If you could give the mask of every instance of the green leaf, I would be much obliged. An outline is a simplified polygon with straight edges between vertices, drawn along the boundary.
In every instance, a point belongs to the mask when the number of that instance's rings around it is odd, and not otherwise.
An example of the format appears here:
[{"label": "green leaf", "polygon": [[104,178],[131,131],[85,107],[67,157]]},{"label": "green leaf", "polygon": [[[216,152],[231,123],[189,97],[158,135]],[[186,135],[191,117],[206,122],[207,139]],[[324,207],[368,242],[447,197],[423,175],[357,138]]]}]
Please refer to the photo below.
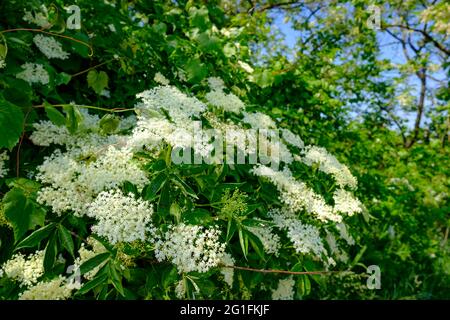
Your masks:
[{"label": "green leaf", "polygon": [[156,198],[157,193],[162,187],[164,183],[167,179],[167,177],[165,173],[160,173],[151,181],[150,185],[148,185],[143,189],[142,194],[143,198],[146,200],[150,201]]},{"label": "green leaf", "polygon": [[106,253],[102,253],[97,255],[85,262],[80,266],[80,274],[82,275],[92,270],[106,261],[110,258],[110,254],[111,253],[107,252]]},{"label": "green leaf", "polygon": [[102,274],[100,275],[99,275],[82,286],[77,292],[77,294],[82,295],[88,292],[99,285],[105,282],[108,278],[108,274]]},{"label": "green leaf", "polygon": [[109,271],[110,279],[113,285],[119,293],[123,296],[125,296],[124,291],[124,289],[122,285],[122,277],[114,266],[110,264],[109,267]]},{"label": "green leaf", "polygon": [[76,106],[72,105],[64,105],[63,107],[66,113],[66,125],[70,133],[73,134],[77,131],[79,125],[82,121],[83,117],[82,115]]},{"label": "green leaf", "polygon": [[45,251],[44,258],[44,263],[43,261],[45,271],[48,272],[52,269],[56,259],[57,251],[56,234],[54,233],[53,232],[48,243],[47,244]]},{"label": "green leaf", "polygon": [[120,123],[120,118],[114,115],[110,114],[106,114],[100,119],[99,124],[100,129],[103,134],[110,134],[116,131]]},{"label": "green leaf", "polygon": [[45,211],[34,203],[32,200],[28,199],[23,190],[15,187],[8,192],[3,199],[4,211],[4,215],[13,226],[15,240],[17,241],[29,230],[33,228],[37,225],[43,225],[45,217]]},{"label": "green leaf", "polygon": [[1,130],[0,139],[0,148],[7,148],[11,150],[18,142],[23,130],[24,121],[24,117],[22,111],[18,106],[7,101],[0,95],[0,126]]},{"label": "green leaf", "polygon": [[70,253],[73,258],[75,258],[74,253],[74,245],[73,241],[72,236],[68,230],[62,225],[58,225],[58,230],[59,238],[63,247]]},{"label": "green leaf", "polygon": [[245,258],[247,261],[248,247],[248,237],[246,232],[240,227],[239,226],[238,232],[240,245]]},{"label": "green leaf", "polygon": [[54,107],[46,101],[44,101],[44,105],[45,111],[48,117],[52,123],[58,126],[62,126],[66,124],[66,119],[64,115]]},{"label": "green leaf", "polygon": [[167,216],[169,214],[170,206],[170,187],[168,183],[164,183],[160,196],[160,197],[158,205],[158,214],[163,217]]},{"label": "green leaf", "polygon": [[211,213],[204,209],[198,208],[194,210],[189,212],[184,213],[182,217],[184,221],[185,222],[189,224],[198,225],[204,225],[209,223],[213,221],[213,219]]},{"label": "green leaf", "polygon": [[18,249],[33,247],[40,243],[42,240],[49,236],[49,235],[55,227],[55,223],[51,223],[35,231],[27,237],[20,242],[19,242],[15,248],[15,250],[20,250]]},{"label": "green leaf", "polygon": [[92,88],[98,95],[106,88],[108,87],[108,75],[103,71],[97,72],[96,70],[92,70],[88,72],[87,77],[88,86]]},{"label": "green leaf", "polygon": [[194,199],[198,199],[198,197],[193,189],[187,184],[179,177],[175,175],[174,175],[172,179],[173,182],[179,186],[184,194],[193,197]]},{"label": "green leaf", "polygon": [[193,83],[197,83],[207,76],[208,72],[208,70],[206,66],[198,59],[191,59],[186,65],[185,63],[184,69],[186,72],[188,79],[189,82]]},{"label": "green leaf", "polygon": [[60,73],[58,73],[55,78],[55,83],[56,85],[60,85],[62,84],[67,85],[70,81],[72,77],[72,76],[66,73],[62,72]]},{"label": "green leaf", "polygon": [[259,256],[264,260],[264,248],[262,243],[260,239],[255,235],[250,232],[247,232],[248,240],[249,240],[252,247]]}]

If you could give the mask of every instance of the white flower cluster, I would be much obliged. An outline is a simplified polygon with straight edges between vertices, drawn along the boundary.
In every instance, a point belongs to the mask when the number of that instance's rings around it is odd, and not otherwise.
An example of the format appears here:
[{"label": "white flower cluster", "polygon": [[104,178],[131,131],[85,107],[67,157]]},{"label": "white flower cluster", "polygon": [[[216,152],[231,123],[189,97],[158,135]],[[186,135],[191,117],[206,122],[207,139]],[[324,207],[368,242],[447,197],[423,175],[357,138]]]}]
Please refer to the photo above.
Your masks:
[{"label": "white flower cluster", "polygon": [[288,144],[298,148],[303,149],[304,145],[304,143],[302,139],[297,135],[288,129],[283,128],[282,130],[281,128],[282,136],[282,137]]},{"label": "white flower cluster", "polygon": [[174,122],[181,125],[186,121],[189,121],[191,116],[197,116],[206,109],[206,105],[197,99],[198,98],[188,96],[173,86],[161,86],[148,90],[138,94],[137,97],[143,101],[137,105],[136,108],[139,115],[148,116],[148,115],[152,116],[151,111],[160,111],[165,110]]},{"label": "white flower cluster", "polygon": [[292,214],[288,212],[282,212],[278,210],[274,210],[270,213],[276,226],[282,230],[287,230],[287,235],[293,244],[297,253],[308,254],[312,254],[317,257],[322,257],[326,252],[321,239],[319,231],[316,227],[309,225],[303,223]]},{"label": "white flower cluster", "polygon": [[81,216],[85,214],[88,204],[102,191],[120,186],[124,181],[128,181],[136,185],[141,189],[148,181],[145,172],[140,169],[137,164],[132,161],[133,153],[129,150],[123,148],[118,149],[110,145],[103,153],[91,154],[80,154],[78,150],[69,151],[63,154],[58,150],[54,152],[51,156],[45,159],[44,163],[37,168],[38,172],[36,178],[45,185],[38,193],[37,201],[42,204],[51,206],[54,212],[60,214],[66,211],[72,210],[76,216]]},{"label": "white flower cluster", "polygon": [[332,155],[324,148],[316,146],[307,146],[305,149],[305,154],[302,160],[304,163],[310,166],[314,164],[319,164],[319,170],[325,173],[330,174],[333,176],[338,186],[342,187],[348,186],[352,189],[356,189],[357,185],[357,181],[355,177],[351,174],[350,170],[346,166],[342,164]]},{"label": "white flower cluster", "polygon": [[295,281],[292,276],[289,277],[284,279],[280,279],[278,285],[277,289],[272,291],[272,299],[275,300],[293,300],[294,296],[294,289]]},{"label": "white flower cluster", "polygon": [[49,28],[51,25],[48,20],[48,11],[45,5],[41,5],[40,10],[40,12],[35,12],[34,14],[30,11],[24,10],[25,13],[23,17],[23,20],[29,23],[38,25],[40,27],[46,29],[44,28]]},{"label": "white flower cluster", "polygon": [[[224,277],[225,284],[226,282],[230,288],[233,286],[234,273],[234,269],[229,267],[222,267],[220,272]],[[220,265],[221,264],[227,266],[234,266],[235,261],[231,254],[227,253],[224,253],[221,259]]]},{"label": "white flower cluster", "polygon": [[272,119],[272,118],[265,114],[259,112],[251,113],[246,112],[242,112],[243,116],[245,117],[241,120],[244,122],[250,124],[251,128],[256,129],[274,129],[276,128],[276,124]]},{"label": "white flower cluster", "polygon": [[121,191],[114,190],[101,192],[93,202],[88,206],[87,215],[94,218],[99,222],[91,228],[93,232],[108,239],[111,244],[115,244],[118,242],[131,242],[137,240],[146,240],[146,236],[153,212],[152,208],[148,202],[141,199],[136,199],[132,194],[128,195],[124,195]]},{"label": "white flower cluster", "polygon": [[338,189],[333,193],[333,198],[335,203],[334,208],[335,211],[348,214],[350,217],[356,213],[362,213],[362,205],[359,199],[355,198],[352,193],[343,189]]},{"label": "white flower cluster", "polygon": [[20,282],[20,286],[25,286],[29,287],[36,283],[40,277],[44,274],[44,268],[43,263],[45,251],[41,250],[43,251],[38,251],[33,254],[26,256],[20,253],[15,254],[12,258],[4,263],[2,267],[3,272],[7,277],[15,280]]},{"label": "white flower cluster", "polygon": [[247,227],[248,230],[252,233],[258,237],[263,245],[265,251],[270,254],[275,254],[273,255],[278,256],[279,252],[279,250],[281,247],[280,237],[276,234],[273,231],[271,227],[267,225],[262,225],[264,226],[256,227]]},{"label": "white flower cluster", "polygon": [[57,42],[54,38],[45,36],[44,36],[40,34],[34,36],[33,40],[35,44],[44,55],[49,59],[54,58],[65,60],[69,57],[69,53],[65,52],[62,48],[62,47],[61,43]]},{"label": "white flower cluster", "polygon": [[5,152],[0,153],[0,178],[1,178],[5,177],[8,172],[8,167],[6,162],[10,159],[9,158],[7,151],[3,151]]},{"label": "white flower cluster", "polygon": [[45,85],[49,83],[49,76],[48,72],[44,69],[43,65],[39,64],[31,63],[26,63],[21,66],[21,68],[25,70],[15,75],[17,76],[16,77],[23,80],[28,82],[29,84],[38,83]]},{"label": "white flower cluster", "polygon": [[318,219],[324,221],[329,221],[340,222],[343,218],[334,212],[333,207],[327,204],[323,198],[308,187],[307,187],[305,183],[294,179],[290,170],[286,168],[282,171],[276,171],[266,166],[259,165],[253,168],[252,171],[255,175],[267,178],[275,185],[280,193],[280,200],[290,211],[295,212],[305,210],[309,213],[317,216]]},{"label": "white flower cluster", "polygon": [[205,228],[201,226],[193,225],[180,224],[175,226],[170,226],[168,231],[160,238],[156,237],[155,242],[155,255],[158,261],[168,260],[177,266],[179,273],[187,273],[192,271],[203,272],[207,272],[210,268],[215,267],[220,263],[224,254],[225,244],[219,242],[220,231],[215,228]]},{"label": "white flower cluster", "polygon": [[208,80],[210,87],[211,91],[206,94],[205,97],[208,103],[218,108],[228,112],[236,113],[240,113],[245,107],[244,103],[235,95],[232,93],[228,93],[228,94],[223,91],[224,90],[223,81],[217,78],[209,78]]},{"label": "white flower cluster", "polygon": [[162,85],[164,85],[166,86],[170,84],[169,80],[163,75],[159,72],[157,72],[154,77],[154,81]]},{"label": "white flower cluster", "polygon": [[60,276],[56,278],[49,281],[41,282],[31,287],[19,295],[19,300],[64,300],[68,299],[71,295],[72,289],[69,285],[67,287],[66,278]]}]

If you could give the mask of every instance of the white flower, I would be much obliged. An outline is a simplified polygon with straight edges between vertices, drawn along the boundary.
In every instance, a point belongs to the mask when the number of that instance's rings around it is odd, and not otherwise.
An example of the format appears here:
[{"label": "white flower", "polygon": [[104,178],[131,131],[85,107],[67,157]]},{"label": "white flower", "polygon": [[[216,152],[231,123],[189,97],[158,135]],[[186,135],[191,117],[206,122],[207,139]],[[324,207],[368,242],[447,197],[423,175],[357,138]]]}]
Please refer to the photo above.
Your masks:
[{"label": "white flower", "polygon": [[242,121],[249,124],[254,129],[272,129],[276,128],[276,123],[267,115],[259,112],[251,113],[243,112],[244,117]]},{"label": "white flower", "polygon": [[4,58],[0,57],[0,69],[4,68],[6,66],[6,62]]},{"label": "white flower", "polygon": [[298,212],[304,210],[312,214],[316,215],[319,220],[340,222],[343,218],[336,214],[331,206],[326,203],[322,196],[318,195],[303,182],[295,180],[292,176],[292,174],[288,168],[286,168],[282,171],[276,171],[266,166],[259,165],[252,168],[252,173],[258,176],[264,177],[270,180],[277,188],[280,193],[280,200],[291,212]]},{"label": "white flower", "polygon": [[12,258],[3,264],[2,269],[5,275],[10,278],[20,282],[20,286],[30,286],[36,283],[40,277],[44,274],[44,268],[43,263],[45,251],[44,250],[40,251],[37,251],[33,254],[26,256],[20,253],[15,254]]},{"label": "white flower", "polygon": [[277,289],[272,292],[272,299],[275,300],[293,300],[294,296],[294,288],[295,282],[292,276],[287,277],[289,278],[284,279],[280,279],[278,285]]},{"label": "white flower", "polygon": [[71,295],[72,290],[66,283],[66,278],[61,276],[49,281],[39,283],[23,292],[19,297],[19,300],[64,300],[68,299]]},{"label": "white flower", "polygon": [[209,86],[211,90],[218,91],[222,90],[225,88],[225,84],[224,84],[223,80],[217,77],[209,77],[207,80]]},{"label": "white flower", "polygon": [[177,266],[179,273],[185,273],[193,271],[202,272],[207,272],[210,268],[215,267],[220,263],[224,254],[225,244],[219,242],[220,231],[215,228],[204,228],[203,226],[179,224],[175,226],[170,226],[168,231],[162,237],[155,240],[155,255],[158,261],[168,260]]},{"label": "white flower", "polygon": [[232,93],[226,93],[221,90],[215,90],[208,92],[205,96],[206,100],[212,105],[218,108],[229,112],[236,113],[240,113],[245,107],[244,103],[235,95]]},{"label": "white flower", "polygon": [[45,85],[49,83],[49,76],[48,72],[44,69],[43,65],[39,64],[29,63],[25,63],[20,67],[24,70],[16,75],[16,77],[23,80],[28,82],[29,84],[38,83]]},{"label": "white flower", "polygon": [[[227,267],[222,267],[220,272],[224,277],[225,284],[226,282],[230,288],[233,286],[234,270],[233,268]],[[233,257],[228,253],[224,253],[221,259],[221,264],[227,266],[234,266],[235,261]]]},{"label": "white flower", "polygon": [[9,157],[7,151],[3,151],[5,152],[0,153],[0,178],[1,178],[5,177],[8,172],[8,167],[7,162],[9,159]]},{"label": "white flower", "polygon": [[29,23],[35,24],[44,29],[49,28],[51,25],[48,20],[48,11],[45,5],[40,6],[40,12],[33,13],[29,11],[24,10],[25,14],[23,17],[23,20]]},{"label": "white flower", "polygon": [[337,212],[345,213],[351,216],[357,213],[362,213],[362,205],[358,198],[354,198],[353,194],[343,189],[338,189],[333,193],[333,198],[335,203],[334,210]]},{"label": "white flower", "polygon": [[118,242],[131,242],[137,240],[146,240],[146,236],[153,212],[152,208],[148,202],[141,199],[135,199],[133,195],[124,195],[120,190],[111,190],[113,191],[101,192],[93,202],[88,206],[87,215],[96,219],[98,223],[91,228],[93,232],[108,239],[110,243],[115,244]]},{"label": "white flower", "polygon": [[262,224],[260,227],[246,227],[249,231],[258,237],[263,245],[265,251],[270,254],[275,254],[273,255],[278,256],[281,246],[280,237],[276,234],[275,234],[270,226]]},{"label": "white flower", "polygon": [[170,83],[170,81],[163,75],[159,72],[157,72],[154,77],[154,81],[160,84],[165,85],[169,85]]},{"label": "white flower", "polygon": [[281,128],[282,133],[282,137],[288,144],[296,147],[301,149],[304,147],[304,143],[300,137],[288,129],[283,128],[282,130]]},{"label": "white flower", "polygon": [[311,225],[304,224],[293,215],[288,212],[282,212],[279,210],[272,210],[270,213],[274,222],[279,229],[283,230],[287,230],[287,235],[293,244],[297,253],[308,254],[312,254],[319,258],[326,253],[319,231],[317,228]]},{"label": "white flower", "polygon": [[351,173],[347,167],[339,162],[333,155],[329,154],[325,148],[314,146],[307,146],[305,149],[305,154],[303,159],[302,159],[304,163],[310,166],[314,164],[319,164],[319,170],[325,173],[330,174],[334,177],[338,186],[343,187],[348,186],[353,189],[356,189],[357,185],[357,180]]},{"label": "white flower", "polygon": [[57,42],[54,38],[45,36],[39,34],[34,36],[33,40],[36,45],[43,54],[49,59],[54,58],[65,60],[69,57],[69,54],[62,49],[62,47],[61,43]]},{"label": "white flower", "polygon": [[239,60],[238,63],[241,68],[248,73],[253,73],[254,69],[247,63]]}]

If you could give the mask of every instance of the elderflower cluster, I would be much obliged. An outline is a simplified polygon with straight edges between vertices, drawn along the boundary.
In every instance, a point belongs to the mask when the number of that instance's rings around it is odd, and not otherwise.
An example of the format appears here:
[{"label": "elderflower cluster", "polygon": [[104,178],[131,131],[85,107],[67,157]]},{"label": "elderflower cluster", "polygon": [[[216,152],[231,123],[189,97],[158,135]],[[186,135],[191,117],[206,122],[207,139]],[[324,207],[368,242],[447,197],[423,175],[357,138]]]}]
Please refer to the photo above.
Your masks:
[{"label": "elderflower cluster", "polygon": [[27,290],[20,294],[19,300],[64,300],[68,299],[71,295],[72,289],[66,283],[66,278],[60,276],[56,278],[49,281],[43,281],[27,289]]},{"label": "elderflower cluster", "polygon": [[319,170],[325,173],[333,176],[338,186],[343,187],[348,186],[352,189],[356,189],[357,185],[357,181],[350,171],[346,166],[342,164],[332,155],[324,148],[316,146],[307,146],[305,149],[305,154],[302,160],[304,163],[310,166],[314,164],[319,164]]},{"label": "elderflower cluster", "polygon": [[300,149],[303,149],[304,145],[304,143],[302,139],[297,135],[288,129],[282,128],[284,129],[281,129],[282,134],[282,138],[283,138],[285,142],[292,146],[296,147]]},{"label": "elderflower cluster", "polygon": [[326,253],[319,231],[316,227],[309,225],[303,223],[292,214],[288,212],[282,212],[279,210],[273,210],[270,214],[276,226],[281,230],[287,230],[287,235],[293,244],[297,253],[308,254],[312,254],[317,257],[320,257]]},{"label": "elderflower cluster", "polygon": [[44,69],[43,65],[39,64],[31,63],[25,63],[20,67],[24,70],[16,75],[16,77],[23,80],[28,82],[29,84],[38,83],[45,85],[49,83],[49,76],[48,72]]},{"label": "elderflower cluster", "polygon": [[40,10],[40,12],[35,12],[33,16],[33,12],[25,10],[24,11],[25,13],[22,19],[27,22],[31,24],[34,24],[40,27],[45,29],[50,27],[51,25],[49,21],[48,20],[48,11],[46,6],[45,5],[41,5]]},{"label": "elderflower cluster", "polygon": [[263,246],[265,251],[270,254],[275,254],[273,255],[278,256],[281,245],[280,237],[274,233],[271,227],[267,225],[263,225],[259,227],[247,227],[248,230],[259,238]]},{"label": "elderflower cluster", "polygon": [[169,80],[163,75],[159,72],[157,72],[154,77],[154,81],[162,85],[166,85],[166,86],[170,84]]},{"label": "elderflower cluster", "polygon": [[347,191],[343,189],[337,189],[333,195],[333,199],[335,203],[334,208],[335,211],[348,214],[350,217],[356,213],[362,213],[362,205],[359,199],[355,198],[352,193]]},{"label": "elderflower cluster", "polygon": [[[222,267],[220,271],[224,278],[225,283],[231,288],[233,285],[234,273],[234,269],[229,267]],[[231,254],[227,253],[224,253],[221,259],[221,263],[219,264],[226,266],[234,266],[235,262],[235,261]]]},{"label": "elderflower cluster", "polygon": [[272,299],[275,300],[293,300],[294,296],[294,289],[295,281],[292,276],[289,277],[284,279],[280,279],[276,290],[273,290],[272,295]]},{"label": "elderflower cluster", "polygon": [[44,55],[49,59],[54,58],[65,60],[69,57],[69,53],[65,52],[62,48],[62,44],[57,41],[54,38],[41,35],[42,34],[38,34],[34,36],[33,40],[35,44]]},{"label": "elderflower cluster", "polygon": [[276,128],[276,124],[272,119],[272,118],[265,114],[258,112],[253,113],[243,112],[244,117],[242,121],[249,124],[253,129],[272,129]]},{"label": "elderflower cluster", "polygon": [[8,162],[9,158],[9,155],[8,157],[7,151],[3,151],[5,152],[0,153],[0,178],[1,178],[5,177],[8,172],[7,160]]},{"label": "elderflower cluster", "polygon": [[87,215],[96,219],[98,223],[91,228],[93,232],[108,239],[111,244],[115,244],[118,242],[131,242],[137,240],[146,240],[146,230],[147,232],[153,211],[153,210],[147,201],[140,199],[136,199],[132,194],[124,195],[120,190],[112,190],[101,192],[93,202],[88,206]]},{"label": "elderflower cluster", "polygon": [[194,271],[201,272],[206,272],[211,268],[215,267],[220,263],[224,253],[225,248],[225,244],[219,242],[220,231],[215,228],[204,228],[203,226],[180,224],[175,226],[170,226],[168,231],[160,238],[155,239],[155,255],[158,261],[168,260],[177,266],[179,273],[186,273]]},{"label": "elderflower cluster", "polygon": [[28,287],[36,283],[40,277],[44,274],[44,268],[43,264],[44,256],[44,251],[42,250],[26,256],[20,253],[15,254],[12,258],[4,263],[2,267],[3,272],[7,277],[15,280],[20,282],[20,286],[26,286]]},{"label": "elderflower cluster", "polygon": [[334,212],[333,207],[327,204],[323,198],[308,187],[304,182],[298,181],[293,177],[291,172],[287,167],[282,171],[276,171],[266,166],[259,165],[252,169],[253,174],[269,179],[277,188],[280,193],[280,200],[290,211],[295,212],[305,210],[309,213],[315,215],[320,221],[331,221],[340,222],[343,218]]},{"label": "elderflower cluster", "polygon": [[161,86],[148,90],[138,94],[137,97],[143,101],[136,106],[136,110],[138,114],[147,118],[152,115],[152,112],[165,110],[171,119],[171,120],[180,125],[187,121],[189,121],[190,117],[197,116],[206,109],[206,105],[196,98],[188,96],[175,87],[171,86]]},{"label": "elderflower cluster", "polygon": [[208,81],[211,91],[206,94],[205,97],[209,104],[225,111],[235,113],[240,113],[245,107],[244,103],[235,95],[232,93],[228,93],[228,94],[223,91],[224,89],[223,80],[216,78],[209,78]]}]

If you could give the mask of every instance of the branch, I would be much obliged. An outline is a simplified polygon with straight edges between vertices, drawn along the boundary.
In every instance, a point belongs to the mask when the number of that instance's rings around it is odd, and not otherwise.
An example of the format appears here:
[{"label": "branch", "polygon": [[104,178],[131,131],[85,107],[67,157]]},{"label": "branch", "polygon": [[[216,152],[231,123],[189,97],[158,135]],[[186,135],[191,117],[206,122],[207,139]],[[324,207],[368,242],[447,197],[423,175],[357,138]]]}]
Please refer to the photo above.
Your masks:
[{"label": "branch", "polygon": [[290,6],[296,4],[302,4],[302,2],[300,1],[286,1],[288,2],[284,2],[268,4],[264,6],[260,9],[257,11],[262,12],[268,10],[274,9],[285,6]]},{"label": "branch", "polygon": [[438,49],[444,53],[448,56],[450,56],[450,49],[448,49],[443,45],[435,39],[427,32],[424,30],[419,29],[403,25],[397,24],[393,24],[395,25],[384,25],[383,27],[386,31],[387,29],[385,28],[396,27],[402,29],[403,29],[420,33],[424,36],[426,40],[432,43]]},{"label": "branch", "polygon": [[265,273],[277,273],[281,274],[302,275],[318,275],[322,274],[339,273],[344,273],[349,272],[351,271],[311,271],[299,272],[283,270],[267,269],[258,269],[247,267],[235,266],[225,265],[220,266],[224,268],[229,268],[248,271],[254,272]]}]

